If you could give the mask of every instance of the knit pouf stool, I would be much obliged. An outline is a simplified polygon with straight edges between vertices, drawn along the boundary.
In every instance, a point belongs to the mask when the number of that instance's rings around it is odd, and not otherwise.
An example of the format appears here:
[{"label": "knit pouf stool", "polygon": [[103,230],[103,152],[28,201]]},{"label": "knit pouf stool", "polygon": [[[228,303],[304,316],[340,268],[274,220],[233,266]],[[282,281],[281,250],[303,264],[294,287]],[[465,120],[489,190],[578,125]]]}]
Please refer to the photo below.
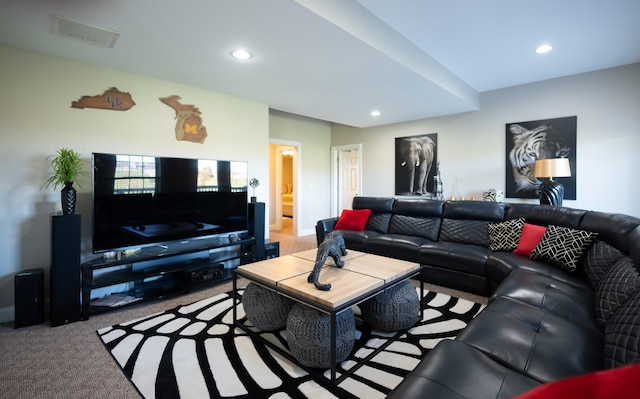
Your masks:
[{"label": "knit pouf stool", "polygon": [[[303,365],[308,367],[323,368],[331,367],[331,327],[330,316],[298,303],[293,306],[288,316],[286,329],[289,348],[294,357]],[[352,310],[348,309],[336,315],[336,364],[343,362],[352,351],[355,340],[355,318]]]},{"label": "knit pouf stool", "polygon": [[246,288],[242,297],[242,302],[246,316],[251,323],[258,329],[262,331],[268,331],[280,329],[286,327],[287,318],[288,314],[294,303],[293,301],[272,291],[253,283],[249,283]]},{"label": "knit pouf stool", "polygon": [[406,280],[388,289],[359,305],[364,321],[375,329],[387,332],[400,330],[409,328],[415,324],[418,320],[420,315],[420,301],[416,290],[410,281]]}]

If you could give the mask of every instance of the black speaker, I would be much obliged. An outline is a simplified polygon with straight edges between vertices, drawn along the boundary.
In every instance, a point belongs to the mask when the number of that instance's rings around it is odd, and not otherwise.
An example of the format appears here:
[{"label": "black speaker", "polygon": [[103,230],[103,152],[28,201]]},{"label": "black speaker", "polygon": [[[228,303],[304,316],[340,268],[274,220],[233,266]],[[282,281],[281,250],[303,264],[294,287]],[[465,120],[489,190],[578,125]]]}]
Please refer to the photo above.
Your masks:
[{"label": "black speaker", "polygon": [[249,221],[249,235],[255,238],[255,242],[252,249],[255,260],[264,260],[266,256],[265,253],[265,203],[257,202],[249,202],[249,213],[248,217]]},{"label": "black speaker", "polygon": [[81,308],[80,296],[81,292],[81,273],[80,260],[81,238],[81,215],[76,214],[72,215],[52,215],[52,236],[50,282],[50,316],[51,326],[56,326],[73,322],[80,320]]},{"label": "black speaker", "polygon": [[14,287],[15,297],[15,328],[24,327],[43,323],[44,317],[44,270],[41,268],[25,270],[15,275],[15,283]]}]

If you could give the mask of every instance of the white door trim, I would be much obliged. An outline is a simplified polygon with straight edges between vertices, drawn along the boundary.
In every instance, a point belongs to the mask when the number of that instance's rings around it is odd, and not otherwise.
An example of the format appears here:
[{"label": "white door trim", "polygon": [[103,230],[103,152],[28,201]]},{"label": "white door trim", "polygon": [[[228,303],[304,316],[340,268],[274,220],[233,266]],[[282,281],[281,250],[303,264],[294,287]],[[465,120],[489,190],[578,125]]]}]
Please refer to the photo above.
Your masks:
[{"label": "white door trim", "polygon": [[358,174],[357,184],[358,186],[358,195],[362,195],[362,143],[354,144],[331,147],[331,197],[330,212],[332,217],[337,217],[341,211],[338,207],[339,199],[341,194],[338,174],[339,168],[338,152],[340,151],[357,150],[358,154],[358,162],[357,160]]},{"label": "white door trim", "polygon": [[287,147],[293,147],[294,151],[292,165],[293,171],[292,175],[293,185],[293,207],[292,211],[293,217],[293,235],[298,237],[298,232],[301,231],[299,212],[303,200],[302,195],[303,190],[299,190],[301,178],[302,142],[277,139],[269,139],[269,143],[276,145],[275,174],[275,185],[273,188],[274,192],[275,220],[273,224],[274,229],[282,229],[282,151]]}]

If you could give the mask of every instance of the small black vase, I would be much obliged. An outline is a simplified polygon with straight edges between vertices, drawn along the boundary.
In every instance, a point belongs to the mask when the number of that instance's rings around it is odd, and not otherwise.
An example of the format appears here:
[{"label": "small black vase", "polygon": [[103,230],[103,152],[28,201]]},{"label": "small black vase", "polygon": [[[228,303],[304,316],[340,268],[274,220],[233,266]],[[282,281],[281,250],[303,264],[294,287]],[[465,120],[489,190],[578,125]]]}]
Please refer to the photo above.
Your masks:
[{"label": "small black vase", "polygon": [[76,199],[76,190],[73,186],[73,182],[65,182],[65,187],[61,191],[61,197],[62,211],[64,215],[72,215],[75,213]]}]

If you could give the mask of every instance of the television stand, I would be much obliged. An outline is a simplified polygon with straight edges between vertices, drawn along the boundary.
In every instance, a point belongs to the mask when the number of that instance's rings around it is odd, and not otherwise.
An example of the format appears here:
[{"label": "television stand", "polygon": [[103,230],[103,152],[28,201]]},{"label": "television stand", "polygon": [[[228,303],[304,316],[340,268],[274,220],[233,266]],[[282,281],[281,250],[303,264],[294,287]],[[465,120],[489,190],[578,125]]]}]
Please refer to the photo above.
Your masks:
[{"label": "television stand", "polygon": [[[92,315],[116,309],[130,304],[168,296],[183,294],[198,286],[232,280],[237,266],[249,263],[253,260],[252,246],[255,239],[245,234],[236,235],[231,235],[172,242],[143,248],[131,254],[123,254],[119,257],[107,259],[101,257],[85,262],[81,265],[82,273],[82,290],[81,319],[86,320]],[[100,298],[92,297],[92,290],[126,284],[126,289],[117,291],[113,294]]]}]

